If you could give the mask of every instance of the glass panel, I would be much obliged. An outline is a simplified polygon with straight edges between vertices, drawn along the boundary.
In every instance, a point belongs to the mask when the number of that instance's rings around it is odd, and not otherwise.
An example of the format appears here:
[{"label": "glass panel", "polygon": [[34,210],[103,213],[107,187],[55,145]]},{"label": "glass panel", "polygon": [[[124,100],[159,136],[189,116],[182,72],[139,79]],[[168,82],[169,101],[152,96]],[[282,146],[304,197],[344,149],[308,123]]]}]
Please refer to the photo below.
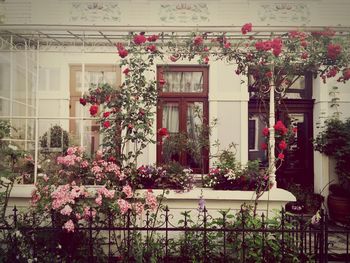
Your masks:
[{"label": "glass panel", "polygon": [[188,92],[192,93],[197,92],[203,92],[203,73],[201,72],[164,72],[163,76],[166,82],[163,87],[163,92]]},{"label": "glass panel", "polygon": [[305,154],[307,153],[305,147],[309,142],[306,136],[306,132],[305,128],[306,128],[305,114],[301,113],[290,113],[287,118],[286,125],[290,126],[297,129],[297,131],[293,141],[290,144],[286,157],[286,162],[284,162],[285,168],[301,168],[305,167],[305,160],[307,160]]},{"label": "glass panel", "polygon": [[[194,147],[191,148],[196,149],[195,144],[202,132],[203,122],[203,103],[201,102],[193,102],[195,103],[191,103],[187,104],[187,115],[186,124],[188,137],[191,144],[191,140],[194,144]],[[187,159],[186,163],[192,168],[200,168],[200,159],[202,156],[201,152],[197,154],[193,153],[187,153],[186,158]]]},{"label": "glass panel", "polygon": [[111,86],[116,87],[117,85],[117,79],[116,72],[93,71],[86,71],[85,74],[85,78],[84,89],[82,89],[82,72],[77,70],[76,75],[76,91],[82,92],[86,91],[92,86],[96,86],[100,83],[109,83]]},{"label": "glass panel", "polygon": [[265,143],[265,138],[262,133],[263,127],[264,129],[267,125],[265,121],[266,117],[264,114],[260,114],[254,113],[255,114],[250,114],[250,116],[248,122],[249,128],[248,132],[249,132],[248,140],[249,150],[248,156],[249,160],[259,160],[264,163],[265,162],[266,162],[267,155],[267,151],[263,150],[262,148],[262,144]]},{"label": "glass panel", "polygon": [[257,133],[256,128],[257,120],[255,119],[251,119],[249,120],[248,121],[248,138],[249,150],[257,150],[257,142],[256,137]]},{"label": "glass panel", "polygon": [[179,131],[179,107],[178,103],[165,103],[163,106],[163,112],[162,127],[167,128],[167,130],[171,133],[178,133]]}]

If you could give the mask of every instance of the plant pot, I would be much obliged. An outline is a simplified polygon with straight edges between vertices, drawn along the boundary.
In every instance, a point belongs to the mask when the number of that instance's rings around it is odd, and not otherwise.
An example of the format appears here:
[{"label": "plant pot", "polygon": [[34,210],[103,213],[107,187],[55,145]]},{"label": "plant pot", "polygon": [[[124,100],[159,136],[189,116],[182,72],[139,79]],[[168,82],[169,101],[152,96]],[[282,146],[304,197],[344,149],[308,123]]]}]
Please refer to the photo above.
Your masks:
[{"label": "plant pot", "polygon": [[350,225],[350,198],[345,197],[341,197],[330,194],[328,197],[328,206],[330,218],[336,222],[337,222]]}]

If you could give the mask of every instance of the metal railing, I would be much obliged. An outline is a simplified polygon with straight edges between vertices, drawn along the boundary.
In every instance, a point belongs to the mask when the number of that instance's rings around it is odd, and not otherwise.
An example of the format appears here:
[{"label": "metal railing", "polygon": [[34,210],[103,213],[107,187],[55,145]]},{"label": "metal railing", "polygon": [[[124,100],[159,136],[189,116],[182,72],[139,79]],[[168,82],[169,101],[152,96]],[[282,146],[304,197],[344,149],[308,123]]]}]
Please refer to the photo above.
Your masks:
[{"label": "metal railing", "polygon": [[148,211],[141,216],[135,215],[130,212],[124,215],[117,215],[109,213],[97,214],[90,208],[89,216],[85,215],[85,219],[73,219],[75,227],[73,232],[69,232],[62,227],[68,218],[54,212],[46,216],[34,214],[19,214],[15,207],[10,217],[10,222],[7,221],[0,225],[0,262],[26,262],[30,259],[39,262],[327,262],[331,261],[350,262],[350,228],[344,227],[340,228],[330,223],[326,214],[322,210],[316,223],[311,217],[303,215],[293,215],[282,210],[276,218],[268,218],[263,214],[253,216],[250,211],[243,208],[234,214],[222,210],[219,217],[213,218],[204,207],[202,210],[180,212],[176,211],[178,220],[174,223],[174,214],[170,213],[168,206],[154,213]]}]

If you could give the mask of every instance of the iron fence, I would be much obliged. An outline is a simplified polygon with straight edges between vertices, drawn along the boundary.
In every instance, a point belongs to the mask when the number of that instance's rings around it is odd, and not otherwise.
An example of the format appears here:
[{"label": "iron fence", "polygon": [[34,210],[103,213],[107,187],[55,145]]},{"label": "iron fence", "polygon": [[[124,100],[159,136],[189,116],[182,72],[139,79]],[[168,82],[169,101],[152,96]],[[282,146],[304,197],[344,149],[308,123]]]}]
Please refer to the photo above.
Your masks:
[{"label": "iron fence", "polygon": [[169,210],[167,206],[154,213],[147,212],[141,216],[135,215],[130,212],[121,216],[109,213],[95,214],[90,208],[90,215],[79,223],[75,222],[74,231],[69,232],[62,227],[66,219],[59,214],[53,212],[49,215],[27,214],[19,214],[15,207],[10,219],[0,225],[0,262],[7,262],[328,262],[333,261],[350,262],[349,243],[350,229],[345,227],[339,228],[329,222],[326,214],[322,210],[316,221],[312,218],[304,215],[293,215],[282,210],[278,217],[268,218],[263,214],[253,216],[249,210],[243,209],[234,213],[227,211],[221,211],[220,216],[213,218],[205,208],[199,211],[186,211],[179,213],[175,223],[173,214]]}]

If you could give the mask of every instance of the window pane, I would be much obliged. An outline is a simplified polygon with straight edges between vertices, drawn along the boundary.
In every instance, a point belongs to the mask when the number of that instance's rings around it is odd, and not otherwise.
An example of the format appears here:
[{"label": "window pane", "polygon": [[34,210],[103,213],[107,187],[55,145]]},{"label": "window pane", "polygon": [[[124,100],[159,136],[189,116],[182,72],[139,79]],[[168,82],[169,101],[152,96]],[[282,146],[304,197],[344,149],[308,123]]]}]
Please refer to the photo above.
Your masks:
[{"label": "window pane", "polygon": [[[187,120],[186,118],[187,134],[191,144],[191,140],[193,144],[193,145],[192,149],[196,150],[198,148],[196,147],[195,146],[197,141],[201,135],[202,129],[201,130],[203,123],[202,124],[203,118],[203,103],[201,102],[193,102],[195,103],[191,103],[187,104]],[[186,163],[192,168],[200,168],[200,158],[202,158],[202,153],[200,152],[188,152],[186,156]]]},{"label": "window pane", "polygon": [[164,72],[164,76],[163,76],[166,82],[164,86],[163,87],[163,92],[192,92],[190,93],[199,92],[203,92],[203,73],[201,72]]},{"label": "window pane", "polygon": [[167,128],[167,130],[171,133],[178,133],[179,131],[179,105],[176,103],[165,103],[163,106],[163,112],[162,127]]},{"label": "window pane", "polygon": [[255,150],[257,149],[256,144],[256,119],[250,119],[248,122],[248,138],[249,150]]}]

